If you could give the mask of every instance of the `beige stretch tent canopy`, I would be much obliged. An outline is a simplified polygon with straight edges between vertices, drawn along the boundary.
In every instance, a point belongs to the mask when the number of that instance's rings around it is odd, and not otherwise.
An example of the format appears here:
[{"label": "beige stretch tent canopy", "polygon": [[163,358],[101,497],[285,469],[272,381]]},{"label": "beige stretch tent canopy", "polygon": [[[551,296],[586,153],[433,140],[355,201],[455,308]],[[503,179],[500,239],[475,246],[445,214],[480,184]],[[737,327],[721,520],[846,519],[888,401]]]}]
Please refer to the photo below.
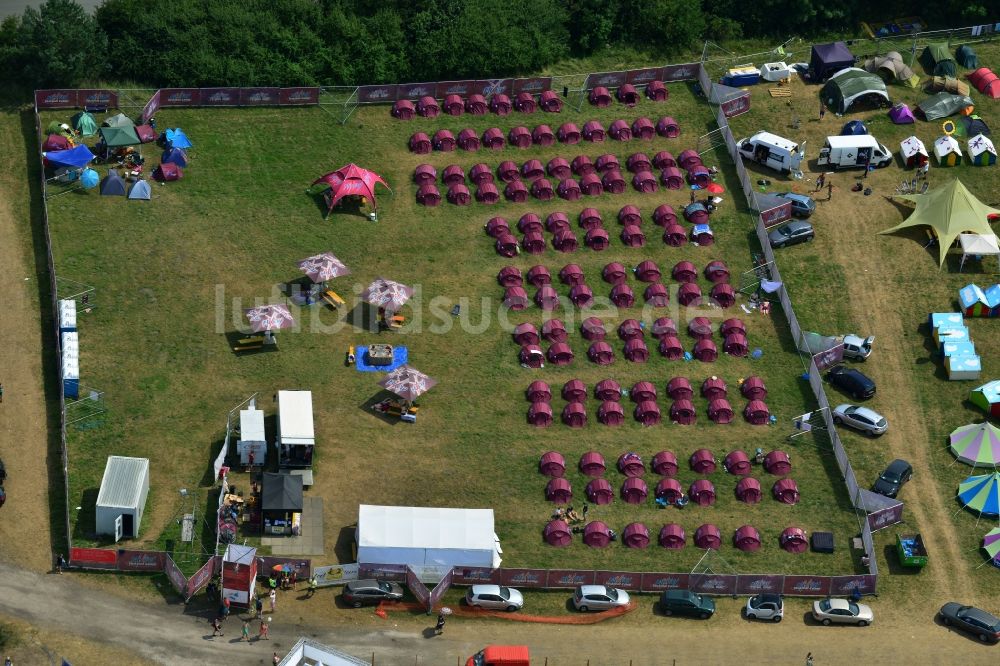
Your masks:
[{"label": "beige stretch tent canopy", "polygon": [[936,233],[939,246],[939,265],[943,266],[949,249],[959,235],[965,232],[992,236],[993,232],[987,219],[990,214],[1000,215],[1000,211],[985,205],[972,195],[958,179],[925,194],[895,195],[899,198],[914,202],[916,206],[915,210],[905,221],[894,227],[878,232],[882,234],[891,233],[905,228],[923,225],[930,226]]}]

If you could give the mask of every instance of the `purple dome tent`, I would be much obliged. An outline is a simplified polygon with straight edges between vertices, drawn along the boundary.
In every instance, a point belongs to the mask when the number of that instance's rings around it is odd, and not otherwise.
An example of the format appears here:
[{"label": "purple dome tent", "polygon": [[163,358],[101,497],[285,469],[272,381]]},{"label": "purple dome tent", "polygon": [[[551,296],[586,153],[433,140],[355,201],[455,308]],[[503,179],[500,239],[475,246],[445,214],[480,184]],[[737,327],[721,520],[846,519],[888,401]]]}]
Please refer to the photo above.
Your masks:
[{"label": "purple dome tent", "polygon": [[767,396],[767,390],[764,381],[758,376],[751,376],[744,381],[740,388],[742,395],[749,400],[764,400]]},{"label": "purple dome tent", "polygon": [[694,394],[690,381],[685,377],[674,377],[667,383],[667,392],[672,400],[690,400]]},{"label": "purple dome tent", "polygon": [[546,285],[539,288],[536,292],[534,299],[535,303],[542,309],[546,311],[550,311],[560,306],[560,298],[558,293],[550,285]]},{"label": "purple dome tent", "polygon": [[793,479],[788,478],[784,478],[775,482],[772,488],[772,492],[775,498],[780,502],[787,504],[795,504],[799,502],[800,497],[797,485]]},{"label": "purple dome tent", "polygon": [[409,144],[410,151],[416,154],[429,154],[432,150],[432,144],[428,135],[422,132],[417,132],[410,137]]},{"label": "purple dome tent", "polygon": [[419,186],[427,184],[434,184],[437,179],[437,171],[431,164],[421,164],[416,167],[413,179],[415,184]]},{"label": "purple dome tent", "polygon": [[639,381],[634,384],[629,392],[629,395],[633,402],[638,403],[644,401],[655,401],[657,398],[657,391],[655,386],[652,382],[644,381]]},{"label": "purple dome tent", "polygon": [[739,500],[748,504],[755,504],[760,502],[762,498],[761,488],[758,480],[752,477],[745,476],[738,481],[736,488],[736,495]]},{"label": "purple dome tent", "polygon": [[545,173],[544,168],[540,160],[534,159],[530,159],[524,163],[521,169],[521,174],[524,179],[529,180],[533,180],[544,177]]},{"label": "purple dome tent", "polygon": [[674,281],[684,283],[696,282],[697,278],[697,270],[694,264],[688,261],[679,261],[672,269],[671,274]]},{"label": "purple dome tent", "polygon": [[480,94],[471,94],[465,102],[465,111],[472,115],[485,115],[487,112],[487,103],[485,97]]},{"label": "purple dome tent", "polygon": [[661,272],[653,260],[644,260],[637,265],[634,270],[634,274],[639,281],[650,283],[660,282],[661,276]]},{"label": "purple dome tent", "polygon": [[641,225],[642,219],[640,210],[635,205],[626,205],[621,208],[617,216],[619,223],[623,225]]},{"label": "purple dome tent", "polygon": [[684,218],[689,222],[693,224],[704,224],[708,222],[709,218],[709,214],[705,205],[700,202],[694,202],[686,206],[683,212]]},{"label": "purple dome tent", "polygon": [[732,318],[724,321],[720,327],[720,333],[723,337],[735,334],[746,335],[746,327],[742,320],[737,318]]},{"label": "purple dome tent", "polygon": [[628,284],[621,283],[614,286],[610,293],[610,299],[615,306],[622,308],[632,307],[635,299],[633,291]]},{"label": "purple dome tent", "polygon": [[716,345],[711,339],[701,339],[696,342],[692,350],[693,356],[701,362],[714,362],[718,357],[718,350]]},{"label": "purple dome tent", "polygon": [[470,170],[469,177],[472,182],[478,186],[482,186],[485,183],[494,183],[494,177],[491,168],[486,163],[476,163]]},{"label": "purple dome tent", "polygon": [[461,96],[454,94],[452,94],[445,97],[443,105],[443,109],[446,114],[452,116],[459,116],[463,114],[465,106]]},{"label": "purple dome tent", "polygon": [[778,476],[784,476],[790,473],[792,469],[789,456],[783,451],[777,449],[766,454],[764,461],[764,467],[766,472]]},{"label": "purple dome tent", "polygon": [[553,478],[548,483],[545,490],[546,500],[558,504],[566,504],[572,500],[572,490],[570,482],[564,478]]},{"label": "purple dome tent", "polygon": [[665,285],[661,283],[655,283],[649,285],[644,292],[644,298],[647,304],[653,307],[667,307],[669,304],[669,293]]},{"label": "purple dome tent", "polygon": [[686,178],[689,184],[698,186],[698,187],[703,189],[712,183],[711,175],[708,169],[702,165],[696,165],[687,171]]},{"label": "purple dome tent", "polygon": [[716,376],[712,376],[704,380],[700,390],[701,396],[709,400],[713,400],[727,397],[728,391],[725,381]]},{"label": "purple dome tent", "polygon": [[562,398],[568,402],[583,402],[587,399],[588,392],[585,383],[578,379],[571,379],[563,385],[561,392]]},{"label": "purple dome tent", "polygon": [[678,289],[677,295],[678,303],[683,306],[697,306],[701,304],[702,300],[702,294],[700,286],[696,283],[682,283]]},{"label": "purple dome tent", "polygon": [[671,421],[680,425],[693,425],[696,420],[696,412],[691,401],[684,399],[678,399],[672,403],[670,414]]},{"label": "purple dome tent", "polygon": [[686,543],[686,535],[682,527],[676,523],[670,523],[664,525],[661,529],[658,539],[660,546],[667,549],[676,550],[683,549]]},{"label": "purple dome tent", "polygon": [[411,100],[397,100],[392,107],[392,115],[397,118],[403,120],[411,120],[415,114],[416,109]]},{"label": "purple dome tent", "polygon": [[614,194],[619,194],[624,193],[626,186],[626,182],[624,178],[618,170],[612,170],[605,172],[601,179],[602,184],[605,191]]},{"label": "purple dome tent", "polygon": [[710,320],[705,317],[696,317],[689,321],[688,331],[691,336],[697,339],[707,339],[712,337],[712,325]]},{"label": "purple dome tent", "polygon": [[664,499],[669,504],[674,504],[679,498],[683,496],[683,490],[681,485],[677,479],[673,478],[664,478],[659,481],[655,489],[655,497],[658,499]]},{"label": "purple dome tent", "polygon": [[538,427],[547,427],[551,425],[552,421],[552,410],[550,404],[543,402],[537,402],[530,405],[528,410],[527,419],[529,424]]},{"label": "purple dome tent", "polygon": [[543,533],[543,537],[546,543],[555,547],[564,547],[570,545],[572,538],[571,530],[566,522],[562,520],[552,520],[545,527]]},{"label": "purple dome tent", "polygon": [[621,284],[626,281],[627,277],[624,266],[617,262],[611,262],[613,263],[606,264],[602,271],[602,276],[605,281],[613,285]]},{"label": "purple dome tent", "polygon": [[532,94],[527,92],[518,93],[514,102],[514,108],[521,113],[535,113],[537,105],[536,101]]},{"label": "purple dome tent", "polygon": [[788,527],[780,534],[779,541],[781,547],[788,552],[797,554],[805,552],[808,548],[808,544],[805,532],[801,528],[795,527]]},{"label": "purple dome tent", "polygon": [[635,174],[632,179],[632,186],[638,191],[644,193],[650,193],[655,192],[658,188],[657,178],[649,171],[643,171]]},{"label": "purple dome tent", "polygon": [[735,357],[745,357],[749,354],[748,342],[745,336],[738,333],[725,336],[723,346],[724,351],[728,354]]},{"label": "purple dome tent", "polygon": [[725,308],[732,307],[735,303],[735,292],[730,284],[722,282],[714,285],[711,290],[709,295],[710,299],[720,307]]},{"label": "purple dome tent", "polygon": [[445,168],[442,175],[442,181],[444,185],[451,187],[465,182],[465,174],[463,169],[460,165],[452,164]]},{"label": "purple dome tent", "polygon": [[721,545],[721,533],[718,527],[713,524],[703,524],[697,528],[694,537],[695,546],[701,549],[713,549],[718,550]]},{"label": "purple dome tent", "polygon": [[481,147],[480,139],[476,131],[470,128],[461,129],[457,139],[458,147],[466,151],[471,152],[478,151]]},{"label": "purple dome tent", "polygon": [[580,130],[577,125],[571,122],[567,122],[560,126],[558,130],[557,135],[559,141],[568,145],[573,145],[578,143],[581,141],[582,135]]},{"label": "purple dome tent", "polygon": [[713,454],[709,449],[697,449],[690,457],[689,462],[691,470],[699,474],[710,474],[715,472],[716,468],[716,462]]},{"label": "purple dome tent", "polygon": [[417,108],[417,112],[420,116],[430,118],[437,117],[440,113],[440,107],[436,99],[431,96],[423,96],[418,101]]},{"label": "purple dome tent", "polygon": [[703,164],[700,155],[695,151],[691,149],[686,149],[679,154],[678,159],[678,165],[682,168],[688,171],[694,166]]},{"label": "purple dome tent", "polygon": [[552,344],[547,351],[546,356],[549,361],[555,365],[560,366],[567,365],[572,362],[574,356],[572,351],[568,345],[564,343],[558,342]]},{"label": "purple dome tent", "polygon": [[654,473],[662,476],[671,477],[676,476],[678,469],[677,462],[675,454],[671,451],[664,450],[657,453],[653,458],[651,466]]},{"label": "purple dome tent", "polygon": [[624,410],[622,406],[618,401],[603,401],[598,410],[598,419],[600,423],[610,426],[618,426],[624,424]]},{"label": "purple dome tent", "polygon": [[603,251],[609,246],[610,242],[609,233],[604,229],[599,227],[586,230],[584,241],[585,245],[595,251]]},{"label": "purple dome tent", "polygon": [[624,245],[628,247],[643,247],[647,239],[639,226],[629,224],[625,226],[621,232],[620,237]]},{"label": "purple dome tent", "polygon": [[432,140],[432,144],[435,150],[443,152],[449,152],[454,151],[457,146],[456,140],[454,136],[449,130],[441,129],[435,133]]},{"label": "purple dome tent", "polygon": [[577,307],[586,307],[592,304],[593,300],[593,293],[589,286],[585,284],[579,284],[573,286],[570,290],[569,295],[570,301]]},{"label": "purple dome tent", "polygon": [[760,400],[751,400],[744,410],[745,419],[752,425],[766,425],[770,419],[770,414],[766,404]]},{"label": "purple dome tent", "polygon": [[575,252],[578,246],[577,239],[569,229],[565,229],[554,234],[553,240],[553,244],[556,250],[564,253]]},{"label": "purple dome tent", "polygon": [[751,472],[751,462],[745,451],[739,450],[734,450],[729,453],[724,460],[723,465],[727,472],[736,476],[748,476]]},{"label": "purple dome tent", "polygon": [[594,165],[589,156],[583,155],[579,155],[571,161],[571,168],[574,174],[581,176],[594,173],[596,170]]},{"label": "purple dome tent", "polygon": [[646,548],[649,544],[649,529],[642,523],[638,522],[634,522],[629,524],[624,528],[621,539],[623,544],[627,547],[632,548]]},{"label": "purple dome tent", "polygon": [[757,529],[749,525],[744,525],[737,529],[734,535],[734,543],[735,547],[744,552],[754,552],[760,549],[761,544],[760,535]]},{"label": "purple dome tent", "polygon": [[664,228],[663,240],[666,245],[673,247],[680,247],[687,243],[687,234],[683,227],[677,224],[672,224]]},{"label": "purple dome tent", "polygon": [[587,418],[584,405],[580,403],[568,403],[564,408],[562,414],[562,422],[573,428],[580,428],[585,426]]},{"label": "purple dome tent", "polygon": [[492,96],[490,100],[490,110],[495,114],[501,116],[509,115],[512,109],[512,104],[510,98],[506,94],[498,93]]},{"label": "purple dome tent", "polygon": [[555,134],[549,126],[543,124],[543,125],[536,126],[532,132],[532,141],[535,145],[543,147],[549,147],[555,144],[556,140]]},{"label": "purple dome tent", "polygon": [[708,408],[708,416],[714,423],[721,424],[727,424],[732,422],[734,414],[729,402],[723,398],[710,400]]},{"label": "purple dome tent", "polygon": [[519,245],[515,237],[509,233],[501,231],[497,236],[495,246],[497,251],[501,256],[509,258],[519,254]]},{"label": "purple dome tent", "polygon": [[[645,426],[649,426],[658,425],[661,420],[661,414],[657,403],[650,401],[645,401],[637,404],[634,410],[634,418],[640,423]],[[640,341],[630,341],[633,342],[642,342]]]},{"label": "purple dome tent", "polygon": [[500,180],[505,183],[509,183],[520,179],[520,170],[516,163],[510,160],[505,160],[498,165],[497,175]]},{"label": "purple dome tent", "polygon": [[580,177],[579,183],[581,190],[585,195],[592,196],[600,196],[603,192],[603,186],[600,177],[595,173],[587,173]]},{"label": "purple dome tent", "polygon": [[633,106],[637,104],[639,100],[639,96],[634,86],[626,83],[622,85],[617,89],[616,94],[618,101],[629,106]]},{"label": "purple dome tent", "polygon": [[611,538],[611,532],[607,525],[600,521],[593,521],[584,526],[583,541],[587,546],[598,548],[603,548],[609,545]]},{"label": "purple dome tent", "polygon": [[625,452],[619,457],[617,463],[617,467],[619,471],[626,476],[631,477],[642,477],[645,473],[645,465],[639,455],[633,452]]},{"label": "purple dome tent", "polygon": [[656,102],[662,102],[667,100],[669,95],[667,88],[661,80],[655,80],[646,85],[645,91],[647,98]]},{"label": "purple dome tent", "polygon": [[602,455],[595,451],[585,453],[581,457],[578,466],[580,472],[585,475],[596,478],[602,476],[606,469],[605,461]]},{"label": "purple dome tent", "polygon": [[[626,319],[621,322],[617,330],[619,338],[625,341],[637,338],[641,339],[644,335],[642,324],[638,320],[632,319]],[[655,391],[655,386],[653,390]]]},{"label": "purple dome tent", "polygon": [[527,200],[528,194],[528,188],[519,180],[513,180],[506,185],[504,193],[506,199],[514,203],[523,203]]},{"label": "purple dome tent", "polygon": [[548,215],[546,219],[545,226],[549,232],[554,234],[563,230],[569,230],[570,225],[568,216],[564,212],[556,211]]},{"label": "purple dome tent", "polygon": [[632,131],[627,121],[619,119],[612,122],[608,130],[609,136],[614,140],[626,142],[632,140]]},{"label": "purple dome tent", "polygon": [[673,117],[665,116],[659,119],[656,125],[656,130],[659,135],[666,138],[677,138],[680,133],[679,125]]},{"label": "purple dome tent", "polygon": [[559,113],[562,109],[562,101],[554,91],[550,90],[546,90],[541,93],[539,100],[539,106],[546,112]]},{"label": "purple dome tent", "polygon": [[653,215],[654,224],[665,228],[676,224],[677,220],[676,214],[672,206],[666,204],[662,204],[655,209]]},{"label": "purple dome tent", "polygon": [[528,323],[518,324],[513,333],[513,337],[515,342],[520,345],[533,344],[537,345],[540,340],[538,333],[534,325]]},{"label": "purple dome tent", "polygon": [[679,169],[673,166],[668,166],[663,168],[660,179],[665,188],[669,190],[680,190],[684,185],[684,178]]},{"label": "purple dome tent", "polygon": [[[500,198],[499,192],[496,187],[492,182],[483,182],[477,189],[475,195],[476,200],[480,203],[490,205],[498,203]],[[488,175],[492,177],[492,173]]]},{"label": "purple dome tent", "polygon": [[[540,347],[536,345],[523,345],[520,350],[519,355],[519,361],[523,366],[531,368],[540,368],[544,366],[544,355]],[[546,404],[544,403],[535,403],[538,404]],[[548,410],[551,414],[551,409]]]},{"label": "purple dome tent", "polygon": [[694,503],[700,506],[710,506],[715,503],[716,497],[714,486],[708,479],[697,479],[690,485],[688,493],[690,500]]},{"label": "purple dome tent", "polygon": [[[551,390],[548,384],[543,381],[537,380],[532,382],[526,390],[526,396],[529,401],[533,403],[540,402],[550,402],[552,397]],[[560,476],[554,474],[551,476]],[[545,459],[543,456],[543,463]]]},{"label": "purple dome tent", "polygon": [[648,118],[644,117],[640,117],[633,121],[631,129],[633,137],[642,140],[652,140],[657,134],[655,124]]},{"label": "purple dome tent", "polygon": [[915,118],[909,107],[904,103],[899,103],[892,107],[889,112],[889,117],[894,124],[910,124],[915,123]]},{"label": "purple dome tent", "polygon": [[598,86],[591,90],[589,97],[590,103],[598,108],[605,108],[611,105],[612,99],[610,92],[606,87]]},{"label": "purple dome tent", "polygon": [[502,132],[499,128],[494,127],[488,129],[483,133],[481,141],[482,144],[485,148],[496,151],[504,149],[506,144],[505,138]]},{"label": "purple dome tent", "polygon": [[504,305],[509,309],[515,311],[520,311],[528,307],[529,303],[526,291],[522,287],[516,286],[505,288],[504,299]]},{"label": "purple dome tent", "polygon": [[582,195],[582,191],[577,181],[571,178],[565,178],[559,182],[557,189],[557,193],[560,198],[569,201],[576,201],[580,199]]},{"label": "purple dome tent", "polygon": [[614,361],[614,351],[608,343],[601,341],[597,341],[592,344],[588,351],[588,358],[594,363],[601,366],[611,365]]},{"label": "purple dome tent", "polygon": [[527,282],[536,288],[553,283],[548,268],[542,265],[535,265],[527,272]]},{"label": "purple dome tent", "polygon": [[706,265],[704,272],[705,278],[714,283],[728,283],[730,279],[730,272],[727,266],[723,261],[715,260]]},{"label": "purple dome tent", "polygon": [[591,317],[584,320],[581,324],[581,333],[584,338],[589,341],[601,341],[605,339],[606,331],[603,321],[595,317]]},{"label": "purple dome tent", "polygon": [[606,137],[606,132],[604,126],[598,121],[592,120],[585,123],[583,130],[583,138],[590,142],[603,142]]},{"label": "purple dome tent", "polygon": [[562,283],[571,286],[585,283],[585,277],[583,271],[579,265],[575,264],[567,264],[559,271],[559,278]]},{"label": "purple dome tent", "polygon": [[605,478],[595,478],[588,483],[586,487],[586,497],[593,503],[599,505],[606,505],[612,503],[613,499],[613,492],[610,484]]},{"label": "purple dome tent", "polygon": [[563,322],[559,319],[550,319],[543,322],[542,329],[542,338],[551,343],[566,342],[567,338],[567,332]]},{"label": "purple dome tent", "polygon": [[620,492],[621,497],[627,504],[639,504],[644,503],[648,495],[648,489],[647,485],[641,478],[635,477],[629,477],[623,483]]},{"label": "purple dome tent", "polygon": [[660,317],[653,322],[652,329],[652,334],[654,338],[661,339],[669,336],[676,337],[677,333],[677,328],[673,320],[668,317]]},{"label": "purple dome tent", "polygon": [[532,139],[531,132],[527,127],[521,126],[514,126],[508,133],[507,141],[509,145],[521,149],[529,148],[532,144]]},{"label": "purple dome tent", "polygon": [[667,335],[660,338],[658,344],[659,354],[669,360],[680,360],[683,356],[684,352],[679,339],[674,336]]},{"label": "purple dome tent", "polygon": [[594,393],[596,398],[603,401],[610,401],[619,402],[621,399],[621,388],[618,382],[610,378],[602,380],[596,384]]},{"label": "purple dome tent", "polygon": [[[426,206],[433,207],[438,205],[442,199],[438,188],[432,184],[423,184],[418,190],[416,197],[417,203]],[[514,255],[506,255],[510,256]]]},{"label": "purple dome tent", "polygon": [[644,171],[651,171],[653,167],[651,162],[645,153],[639,152],[629,156],[626,161],[626,167],[629,172],[636,173]]},{"label": "purple dome tent", "polygon": [[660,151],[653,157],[652,164],[655,169],[665,169],[669,167],[677,167],[676,160],[670,151]]},{"label": "purple dome tent", "polygon": [[523,250],[530,254],[536,255],[544,252],[546,246],[544,238],[540,232],[528,232],[522,237],[521,246]]}]

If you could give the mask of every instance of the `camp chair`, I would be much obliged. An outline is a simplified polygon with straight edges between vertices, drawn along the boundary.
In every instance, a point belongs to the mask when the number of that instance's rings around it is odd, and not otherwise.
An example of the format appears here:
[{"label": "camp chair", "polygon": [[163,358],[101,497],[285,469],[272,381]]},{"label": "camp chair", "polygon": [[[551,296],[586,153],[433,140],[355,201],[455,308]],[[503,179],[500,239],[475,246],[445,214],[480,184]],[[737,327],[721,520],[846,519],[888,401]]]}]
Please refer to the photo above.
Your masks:
[{"label": "camp chair", "polygon": [[261,349],[264,344],[264,335],[258,335],[256,336],[250,336],[239,339],[233,347],[233,352],[240,352]]},{"label": "camp chair", "polygon": [[938,236],[936,230],[930,227],[926,227],[924,231],[927,238],[927,242],[923,246],[925,249],[929,247],[937,245],[938,241]]},{"label": "camp chair", "polygon": [[921,187],[920,194],[925,194],[929,188],[929,182],[925,181],[922,185]]},{"label": "camp chair", "polygon": [[346,304],[344,300],[334,291],[331,289],[326,289],[321,296],[324,301],[335,311]]},{"label": "camp chair", "polygon": [[405,317],[401,315],[393,315],[387,318],[384,314],[380,314],[379,321],[380,326],[384,329],[400,329],[405,323]]}]

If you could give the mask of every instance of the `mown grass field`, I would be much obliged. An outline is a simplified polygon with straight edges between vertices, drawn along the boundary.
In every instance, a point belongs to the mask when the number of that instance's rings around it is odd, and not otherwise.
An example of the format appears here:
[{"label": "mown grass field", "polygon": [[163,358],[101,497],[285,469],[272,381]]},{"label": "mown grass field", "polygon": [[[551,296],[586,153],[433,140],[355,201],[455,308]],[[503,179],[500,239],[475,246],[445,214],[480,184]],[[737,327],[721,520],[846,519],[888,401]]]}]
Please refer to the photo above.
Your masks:
[{"label": "mown grass field", "polygon": [[[630,153],[669,150],[677,155],[712,127],[710,110],[686,85],[673,85],[669,102],[600,110],[590,107],[550,114],[394,120],[386,107],[360,108],[343,127],[323,109],[164,110],[157,114],[159,127],[182,126],[195,144],[184,180],[154,187],[152,202],[129,202],[88,192],[58,196],[48,202],[58,274],[96,287],[98,307],[80,323],[82,383],[105,390],[109,411],[99,428],[70,431],[71,507],[81,506],[74,526],[76,543],[92,543],[92,507],[108,453],[150,457],[154,476],[141,540],[148,548],[173,538],[182,507],[177,488],[211,484],[210,464],[224,435],[226,412],[256,390],[272,415],[272,394],[283,387],[313,390],[318,444],[315,493],[325,498],[326,560],[350,561],[350,531],[360,503],[494,507],[506,566],[686,571],[702,556],[698,549],[589,549],[578,541],[561,551],[544,546],[539,535],[553,507],[543,499],[546,479],[536,472],[539,455],[555,449],[566,457],[578,508],[586,481],[574,468],[582,452],[598,449],[612,466],[621,452],[636,451],[648,461],[661,449],[673,450],[681,461],[702,446],[723,457],[727,451],[783,448],[791,454],[803,501],[792,508],[770,499],[772,477],[755,467],[766,497],[751,507],[734,499],[735,478],[720,470],[711,476],[719,498],[714,507],[659,510],[652,504],[593,507],[589,518],[604,520],[619,532],[630,521],[645,521],[654,538],[665,522],[679,522],[691,537],[700,523],[714,522],[723,533],[722,557],[738,572],[851,573],[856,569],[845,545],[859,529],[831,454],[804,437],[786,443],[793,417],[812,407],[802,368],[780,314],[630,309],[605,315],[612,326],[626,318],[652,319],[670,313],[682,328],[690,316],[740,316],[747,324],[750,344],[764,353],[758,361],[721,356],[716,363],[669,362],[652,352],[648,364],[628,363],[615,339],[616,364],[601,369],[585,359],[587,344],[574,328],[569,339],[577,358],[568,368],[521,369],[515,344],[499,320],[542,322],[538,307],[508,316],[499,310],[502,291],[495,278],[501,266],[545,264],[555,275],[565,263],[579,263],[596,295],[608,295],[599,269],[612,260],[630,266],[652,258],[666,274],[678,260],[692,260],[699,269],[715,258],[727,261],[735,281],[750,266],[753,232],[741,195],[728,196],[712,223],[718,243],[711,247],[668,248],[661,242],[650,213],[662,202],[679,209],[688,201],[687,191],[634,192],[568,202],[426,207],[415,205],[412,175],[415,165],[475,164],[615,153],[623,163]],[[297,260],[329,249],[354,271],[333,285],[347,299],[378,275],[419,286],[419,297],[407,312],[414,326],[397,334],[375,334],[358,325],[360,309],[345,316],[324,309],[296,310],[301,326],[280,334],[280,351],[236,358],[228,344],[247,305],[280,300],[277,285],[298,278]],[[666,414],[665,384],[680,374],[697,386],[711,374],[726,379],[737,419],[726,427],[707,420],[707,401],[697,396],[698,425],[642,427],[630,418],[617,430],[596,422],[597,400],[587,400],[589,424],[579,431],[560,424],[541,430],[526,425],[524,390],[534,378],[550,382],[554,393],[571,377],[592,385],[608,376],[627,386],[642,379],[655,382]],[[405,147],[411,132],[528,125],[636,118],[672,115],[682,124],[682,138],[472,153],[413,155]],[[498,214],[514,223],[523,213],[565,211],[573,218],[587,206],[599,208],[613,240],[610,249],[501,259],[481,227]],[[441,381],[426,397],[416,425],[384,421],[368,408],[380,394],[376,376],[343,366],[345,351],[377,340],[408,345],[411,364]],[[352,160],[382,173],[394,193],[379,192],[379,223],[342,210],[325,221],[316,200],[304,192],[314,178]],[[777,426],[755,428],[743,422],[736,380],[753,374],[764,377]],[[841,547],[835,556],[787,554],[777,546],[778,533],[788,525],[834,532]],[[639,206],[649,241],[643,249],[626,248],[618,238],[617,211],[627,203]],[[745,523],[759,528],[765,547],[752,555],[731,547],[732,532]],[[719,165],[726,188],[737,187],[728,159],[710,153],[705,163]],[[697,477],[682,462],[679,478],[684,488]],[[579,312],[559,312],[569,328],[583,320]],[[610,469],[607,475],[616,491],[625,477]],[[459,319],[446,314],[454,303],[462,307]],[[158,150],[143,150],[154,164]]]}]

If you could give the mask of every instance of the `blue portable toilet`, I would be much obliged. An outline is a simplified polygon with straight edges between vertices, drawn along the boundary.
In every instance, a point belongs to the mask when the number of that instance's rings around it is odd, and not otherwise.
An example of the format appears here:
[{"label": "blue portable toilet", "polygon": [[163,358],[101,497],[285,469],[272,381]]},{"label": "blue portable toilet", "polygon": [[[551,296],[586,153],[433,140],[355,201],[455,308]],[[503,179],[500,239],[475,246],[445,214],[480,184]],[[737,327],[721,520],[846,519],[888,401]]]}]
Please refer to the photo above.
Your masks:
[{"label": "blue portable toilet", "polygon": [[840,135],[844,136],[853,135],[868,135],[868,130],[862,121],[856,119],[848,122],[842,128]]}]

